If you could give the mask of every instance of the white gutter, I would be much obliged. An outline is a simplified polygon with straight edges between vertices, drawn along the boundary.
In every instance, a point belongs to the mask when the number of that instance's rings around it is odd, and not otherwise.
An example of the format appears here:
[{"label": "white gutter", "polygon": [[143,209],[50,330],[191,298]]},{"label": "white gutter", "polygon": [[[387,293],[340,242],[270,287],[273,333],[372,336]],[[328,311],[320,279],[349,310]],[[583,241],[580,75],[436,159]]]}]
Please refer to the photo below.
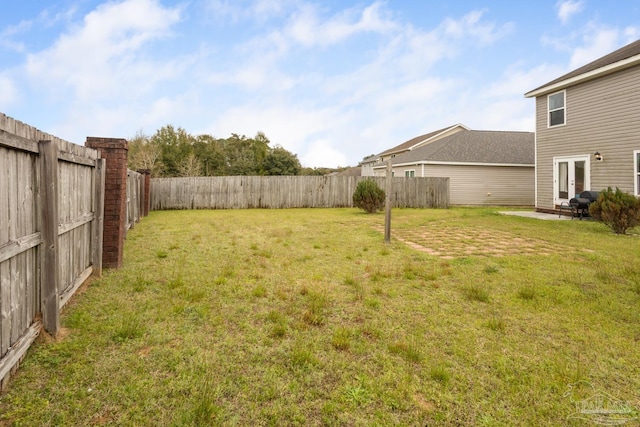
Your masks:
[{"label": "white gutter", "polygon": [[[524,164],[502,163],[485,163],[463,162],[432,161],[420,161],[418,162],[413,162],[392,164],[392,167],[419,166],[417,165],[453,165],[476,166],[495,166],[518,167],[535,167],[535,164]],[[382,166],[376,166],[372,169],[379,169],[386,168],[386,164]]]}]

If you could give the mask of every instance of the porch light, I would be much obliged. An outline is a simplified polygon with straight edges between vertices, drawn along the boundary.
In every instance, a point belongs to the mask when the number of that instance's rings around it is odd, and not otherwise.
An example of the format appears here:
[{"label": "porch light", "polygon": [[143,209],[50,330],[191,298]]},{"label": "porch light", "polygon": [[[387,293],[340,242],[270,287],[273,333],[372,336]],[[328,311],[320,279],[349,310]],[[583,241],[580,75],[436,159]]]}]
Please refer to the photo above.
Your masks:
[{"label": "porch light", "polygon": [[595,159],[598,161],[603,161],[603,157],[600,153],[596,151],[594,154]]}]

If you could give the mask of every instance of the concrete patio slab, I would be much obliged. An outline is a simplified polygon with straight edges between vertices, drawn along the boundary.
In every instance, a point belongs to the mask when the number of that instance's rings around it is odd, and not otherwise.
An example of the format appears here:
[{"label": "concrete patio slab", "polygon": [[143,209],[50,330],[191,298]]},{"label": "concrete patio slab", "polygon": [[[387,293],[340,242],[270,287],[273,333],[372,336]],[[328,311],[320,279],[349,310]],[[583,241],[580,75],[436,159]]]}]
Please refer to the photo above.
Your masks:
[{"label": "concrete patio slab", "polygon": [[569,220],[573,219],[569,216],[554,214],[538,212],[534,211],[501,211],[500,214],[504,215],[508,215],[524,217],[537,219],[544,220]]}]

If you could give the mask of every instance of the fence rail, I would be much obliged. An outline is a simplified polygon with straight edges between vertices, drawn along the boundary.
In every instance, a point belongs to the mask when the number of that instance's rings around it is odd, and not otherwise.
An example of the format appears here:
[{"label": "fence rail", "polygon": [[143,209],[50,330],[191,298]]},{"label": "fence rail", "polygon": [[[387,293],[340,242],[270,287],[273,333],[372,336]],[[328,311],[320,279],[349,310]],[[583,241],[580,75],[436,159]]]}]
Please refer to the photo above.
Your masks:
[{"label": "fence rail", "polygon": [[[233,209],[254,208],[353,207],[352,197],[358,182],[363,179],[374,179],[381,188],[385,188],[384,177],[320,176],[226,176],[218,177],[156,178],[151,180],[151,210],[174,209]],[[398,177],[393,179],[391,195],[392,206],[397,207],[426,208],[445,208],[449,206],[449,178]]]},{"label": "fence rail", "polygon": [[102,218],[103,200],[101,190],[104,185],[104,161],[98,158],[97,151],[62,140],[4,115],[0,113],[0,388],[38,334],[43,325],[49,332],[56,333],[59,327],[59,312],[80,285],[94,272],[99,273],[102,267]]}]

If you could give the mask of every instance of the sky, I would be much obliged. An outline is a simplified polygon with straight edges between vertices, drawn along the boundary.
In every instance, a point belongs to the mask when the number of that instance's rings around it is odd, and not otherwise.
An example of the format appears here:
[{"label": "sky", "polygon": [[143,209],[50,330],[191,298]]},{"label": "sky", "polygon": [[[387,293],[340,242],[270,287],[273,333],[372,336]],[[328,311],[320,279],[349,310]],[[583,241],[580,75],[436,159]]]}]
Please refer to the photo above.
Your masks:
[{"label": "sky", "polygon": [[192,135],[207,134],[220,138],[264,132],[271,142],[297,154],[304,167],[354,166],[363,159],[422,134],[460,123],[477,130],[534,130],[534,100],[524,98],[524,93],[640,38],[640,1],[636,0],[323,0],[48,0],[0,0],[0,113],[82,146],[87,136],[132,138],[138,134],[152,135],[163,126],[181,127]]}]

